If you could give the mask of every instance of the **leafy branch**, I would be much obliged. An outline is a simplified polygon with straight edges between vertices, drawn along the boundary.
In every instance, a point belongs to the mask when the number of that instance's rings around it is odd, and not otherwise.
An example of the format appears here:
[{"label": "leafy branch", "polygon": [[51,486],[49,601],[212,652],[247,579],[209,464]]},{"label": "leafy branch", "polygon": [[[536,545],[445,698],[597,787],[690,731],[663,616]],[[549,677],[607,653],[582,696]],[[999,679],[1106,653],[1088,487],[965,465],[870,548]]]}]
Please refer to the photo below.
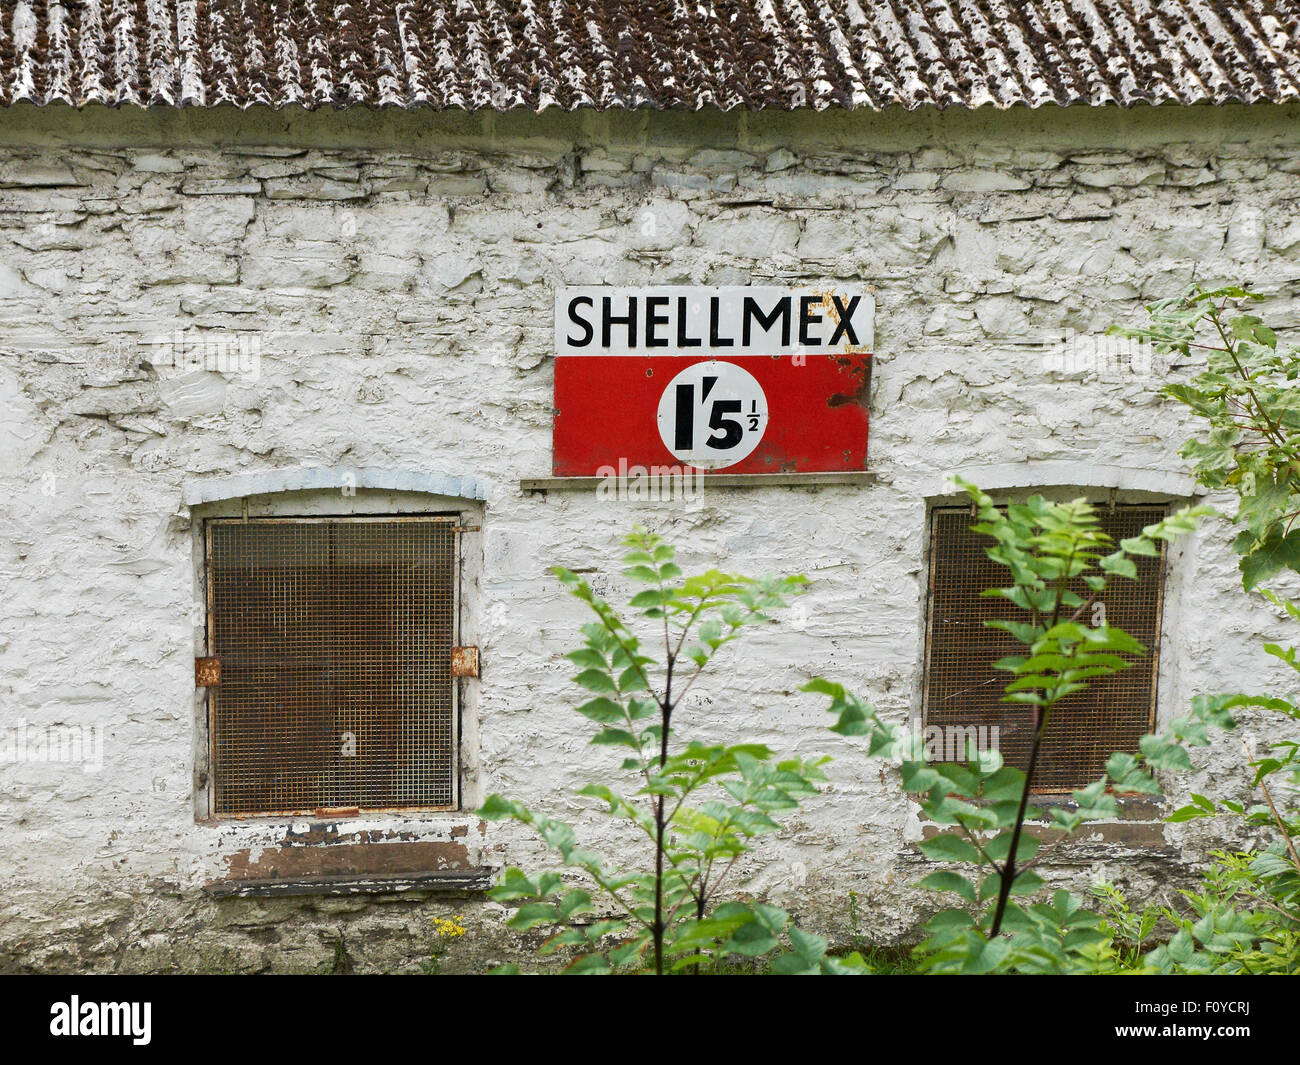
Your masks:
[{"label": "leafy branch", "polygon": [[[647,969],[656,974],[714,970],[730,956],[757,958],[777,951],[784,936],[792,948],[771,961],[775,971],[859,972],[862,960],[828,958],[826,941],[791,927],[787,913],[772,905],[720,900],[731,870],[757,837],[780,830],[780,821],[816,792],[824,759],[775,759],[764,744],[713,744],[691,739],[675,743],[684,697],[720,651],[752,626],[771,622],[773,613],[806,588],[805,577],[751,578],[712,569],[695,576],[683,576],[672,546],[640,527],[625,539],[622,575],[642,586],[627,603],[646,622],[662,631],[662,658],[655,659],[623,617],[578,574],[559,566],[551,571],[596,617],[582,628],[584,645],[566,656],[580,670],[572,679],[589,697],[575,709],[597,727],[590,743],[626,751],[619,770],[634,775],[636,790],[625,793],[604,782],[587,784],[577,794],[601,802],[607,815],[630,826],[650,847],[649,869],[623,872],[578,845],[574,829],[499,796],[490,796],[479,814],[489,820],[510,819],[530,826],[586,886],[570,888],[563,873],[553,871],[533,878],[511,868],[491,894],[500,901],[520,904],[508,923],[519,930],[558,925],[562,928],[542,945],[545,953],[566,949],[577,953],[566,972],[608,972]],[[594,888],[613,918],[590,920],[596,907],[588,888]]]},{"label": "leafy branch", "polygon": [[[1044,854],[1087,822],[1118,817],[1117,792],[1158,793],[1152,770],[1192,767],[1185,745],[1204,743],[1198,722],[1180,718],[1163,733],[1144,737],[1137,752],[1115,752],[1107,762],[1105,777],[1073,792],[1074,808],[1049,808],[1046,827],[1060,835],[1047,849],[1028,827],[1030,800],[1048,726],[1061,703],[1096,681],[1127,668],[1146,649],[1128,634],[1103,622],[1095,627],[1081,621],[1089,605],[1104,595],[1112,580],[1137,578],[1136,557],[1159,557],[1162,543],[1190,531],[1207,508],[1184,508],[1115,545],[1100,528],[1096,512],[1084,499],[1054,504],[1036,496],[1002,508],[973,484],[958,480],[973,502],[978,522],[971,527],[991,540],[986,553],[1008,571],[1010,583],[981,593],[1006,600],[1019,611],[1018,616],[985,623],[1008,634],[1026,650],[995,662],[996,669],[1009,675],[1002,700],[1028,707],[1033,731],[1025,768],[1006,766],[997,752],[971,749],[966,762],[929,761],[923,737],[904,737],[880,721],[874,710],[828,682],[816,681],[806,687],[830,696],[836,731],[870,735],[869,753],[901,756],[902,788],[916,800],[927,822],[940,830],[919,844],[924,855],[946,866],[927,875],[917,886],[956,896],[964,906],[940,911],[927,923],[928,939],[922,944],[923,964],[931,972],[1070,971],[1108,939],[1099,917],[1068,892],[1058,891],[1047,901],[1020,904],[1013,900],[1035,896],[1045,884],[1034,870]],[[977,919],[967,907],[984,907]]]}]

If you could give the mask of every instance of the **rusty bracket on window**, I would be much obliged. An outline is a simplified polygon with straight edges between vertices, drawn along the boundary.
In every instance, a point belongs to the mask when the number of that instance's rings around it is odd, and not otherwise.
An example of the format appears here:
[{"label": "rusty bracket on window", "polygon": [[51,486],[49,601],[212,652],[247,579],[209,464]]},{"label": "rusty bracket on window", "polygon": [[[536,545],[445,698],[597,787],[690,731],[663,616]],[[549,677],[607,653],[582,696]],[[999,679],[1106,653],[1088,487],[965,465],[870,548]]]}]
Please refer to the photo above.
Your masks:
[{"label": "rusty bracket on window", "polygon": [[221,662],[219,657],[195,657],[195,687],[213,687],[220,686],[221,678]]},{"label": "rusty bracket on window", "polygon": [[314,811],[314,815],[317,819],[332,820],[343,818],[354,818],[360,816],[360,808],[356,806],[349,807],[326,807],[318,808]]},{"label": "rusty bracket on window", "polygon": [[451,528],[456,533],[477,532],[482,530],[480,525],[456,525]]},{"label": "rusty bracket on window", "polygon": [[475,646],[457,646],[452,648],[451,665],[451,676],[456,677],[471,677],[476,678],[480,676],[479,648]]}]

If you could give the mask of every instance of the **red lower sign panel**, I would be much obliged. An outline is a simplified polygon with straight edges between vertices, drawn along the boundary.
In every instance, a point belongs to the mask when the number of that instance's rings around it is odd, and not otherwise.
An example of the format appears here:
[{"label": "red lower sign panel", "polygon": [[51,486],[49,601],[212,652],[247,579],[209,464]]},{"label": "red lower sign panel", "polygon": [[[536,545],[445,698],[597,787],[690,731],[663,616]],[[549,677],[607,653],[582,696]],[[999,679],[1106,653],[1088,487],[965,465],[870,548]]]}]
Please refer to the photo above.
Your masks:
[{"label": "red lower sign panel", "polygon": [[635,466],[686,466],[732,474],[858,471],[866,468],[871,355],[841,353],[775,356],[561,355],[556,358],[553,472],[555,476],[603,476]]}]

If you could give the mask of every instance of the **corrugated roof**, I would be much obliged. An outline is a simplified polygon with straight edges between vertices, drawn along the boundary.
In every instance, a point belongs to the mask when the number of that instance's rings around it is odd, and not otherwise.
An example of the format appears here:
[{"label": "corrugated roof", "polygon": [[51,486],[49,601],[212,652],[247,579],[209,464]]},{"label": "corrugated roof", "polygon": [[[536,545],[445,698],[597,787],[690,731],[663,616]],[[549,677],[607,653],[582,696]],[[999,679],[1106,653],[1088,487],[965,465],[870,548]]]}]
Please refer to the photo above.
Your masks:
[{"label": "corrugated roof", "polygon": [[610,108],[854,108],[1103,104],[1286,101],[1300,95],[1300,0],[693,0],[409,0],[332,3],[318,0],[0,0],[0,102],[163,105],[376,106],[483,109]]}]

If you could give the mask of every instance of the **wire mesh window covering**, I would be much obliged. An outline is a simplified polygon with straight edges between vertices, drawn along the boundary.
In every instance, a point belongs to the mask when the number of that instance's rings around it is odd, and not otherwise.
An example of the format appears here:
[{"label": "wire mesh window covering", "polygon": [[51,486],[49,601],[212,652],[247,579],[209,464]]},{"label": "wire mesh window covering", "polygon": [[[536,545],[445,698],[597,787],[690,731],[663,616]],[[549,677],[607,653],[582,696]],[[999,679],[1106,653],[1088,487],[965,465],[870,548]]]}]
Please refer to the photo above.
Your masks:
[{"label": "wire mesh window covering", "polygon": [[[1000,701],[1011,675],[992,666],[1005,656],[1025,653],[1011,635],[983,624],[990,619],[1024,620],[1025,614],[1002,597],[981,597],[981,589],[1009,585],[1009,570],[988,558],[985,549],[994,541],[969,529],[975,522],[968,508],[937,508],[932,511],[927,646],[923,712],[923,725],[944,728],[997,727],[998,747],[1007,764],[1026,769],[1032,735],[1032,707]],[[1136,752],[1139,738],[1153,729],[1164,576],[1163,548],[1160,558],[1136,557],[1138,579],[1112,578],[1102,598],[1106,621],[1138,639],[1149,650],[1127,669],[1109,677],[1092,679],[1087,690],[1065,697],[1052,712],[1035,776],[1035,791],[1060,792],[1087,785],[1102,776],[1107,759],[1115,751]],[[1166,515],[1163,507],[1124,505],[1098,508],[1101,529],[1117,543]],[[1088,592],[1080,581],[1074,590],[1086,599]],[[1085,620],[1093,620],[1090,606]]]},{"label": "wire mesh window covering", "polygon": [[375,809],[455,806],[456,746],[454,683],[449,670],[456,609],[456,522],[454,517],[393,518],[210,520],[207,525],[210,653],[221,659],[221,683],[210,691],[210,733],[214,811],[218,816],[307,812],[324,807]]}]

